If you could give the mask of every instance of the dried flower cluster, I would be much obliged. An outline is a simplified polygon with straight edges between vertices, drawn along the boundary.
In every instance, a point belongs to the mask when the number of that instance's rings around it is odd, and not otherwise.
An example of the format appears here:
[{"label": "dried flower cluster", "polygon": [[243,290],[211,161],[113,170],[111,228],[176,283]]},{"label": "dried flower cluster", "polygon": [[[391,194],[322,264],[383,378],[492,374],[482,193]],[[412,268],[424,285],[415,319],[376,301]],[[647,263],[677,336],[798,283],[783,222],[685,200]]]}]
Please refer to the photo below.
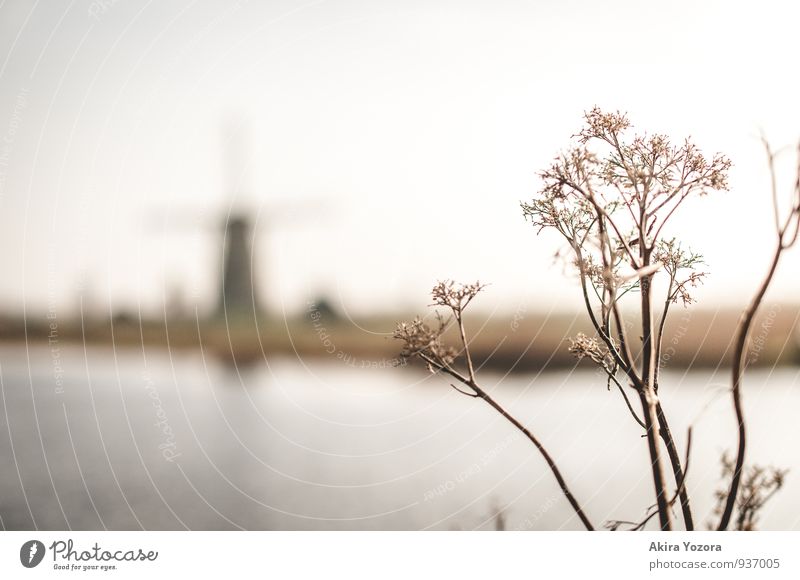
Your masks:
[{"label": "dried flower cluster", "polygon": [[576,337],[568,339],[570,342],[569,351],[580,360],[586,357],[601,366],[610,368],[613,364],[613,360],[607,347],[600,342],[597,337],[590,337],[583,333],[578,333]]},{"label": "dried flower cluster", "polygon": [[[409,323],[403,322],[397,325],[392,337],[403,342],[401,357],[407,359],[420,357],[432,371],[450,368],[459,354],[459,350],[442,342],[442,336],[447,330],[452,322],[451,318],[446,319],[436,311],[436,327],[431,327],[418,317]],[[450,280],[437,282],[432,291],[433,306],[439,306],[447,308],[461,331],[464,352],[468,353],[468,348],[463,328],[463,312],[469,304],[485,286],[479,282],[468,284],[460,284]],[[471,361],[467,360],[471,377],[473,372]]]},{"label": "dried flower cluster", "polygon": [[393,338],[403,341],[403,345],[400,355],[405,360],[418,357],[424,360],[432,371],[432,365],[437,365],[441,367],[449,367],[459,354],[456,348],[442,344],[442,335],[447,330],[448,322],[437,312],[436,317],[436,327],[431,327],[418,317],[409,323],[403,322],[398,324],[393,334]]},{"label": "dried flower cluster", "polygon": [[689,291],[699,286],[707,275],[706,271],[696,271],[697,267],[704,264],[702,255],[684,249],[676,239],[665,240],[659,240],[654,250],[654,259],[662,264],[669,277],[669,288],[668,299],[675,303],[680,300],[685,307],[695,301]]},{"label": "dried flower cluster", "polygon": [[479,282],[468,284],[458,284],[451,280],[437,282],[432,291],[433,305],[446,307],[452,310],[453,314],[460,314],[485,286]]}]

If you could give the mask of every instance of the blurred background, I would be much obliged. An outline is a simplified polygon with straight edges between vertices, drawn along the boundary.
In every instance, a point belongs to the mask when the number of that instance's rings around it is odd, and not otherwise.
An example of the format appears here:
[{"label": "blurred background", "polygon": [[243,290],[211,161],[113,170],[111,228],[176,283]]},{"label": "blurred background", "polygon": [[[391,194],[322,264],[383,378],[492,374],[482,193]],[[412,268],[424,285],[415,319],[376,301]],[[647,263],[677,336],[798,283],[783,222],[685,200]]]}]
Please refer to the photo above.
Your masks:
[{"label": "blurred background", "polygon": [[[547,443],[594,520],[638,519],[651,502],[646,449],[616,392],[590,367],[577,366],[566,351],[566,338],[587,327],[574,277],[555,256],[562,242],[524,222],[518,203],[536,194],[541,171],[581,126],[581,116],[594,105],[627,112],[637,129],[693,139],[706,153],[723,152],[733,160],[729,191],[690,201],[668,231],[704,255],[710,275],[690,308],[672,310],[662,396],[681,447],[688,424],[696,429],[689,485],[699,516],[710,514],[720,479],[719,454],[734,447],[734,421],[727,392],[731,340],[739,314],[765,272],[775,242],[762,131],[777,148],[800,139],[800,85],[793,62],[798,8],[778,1],[747,6],[723,2],[297,1],[251,2],[80,0],[61,5],[8,0],[0,4],[0,278],[0,523],[6,529],[570,529],[580,527],[539,456],[497,415],[414,366],[396,366],[398,347],[389,337],[396,322],[426,311],[432,284],[443,277],[491,283],[474,305],[470,322],[485,384]],[[754,461],[797,470],[800,340],[797,330],[800,251],[786,254],[753,332],[760,344],[745,385]],[[762,528],[800,529],[800,486],[791,470],[785,487],[763,512]],[[783,199],[789,198],[794,160],[790,151],[779,167]]]}]

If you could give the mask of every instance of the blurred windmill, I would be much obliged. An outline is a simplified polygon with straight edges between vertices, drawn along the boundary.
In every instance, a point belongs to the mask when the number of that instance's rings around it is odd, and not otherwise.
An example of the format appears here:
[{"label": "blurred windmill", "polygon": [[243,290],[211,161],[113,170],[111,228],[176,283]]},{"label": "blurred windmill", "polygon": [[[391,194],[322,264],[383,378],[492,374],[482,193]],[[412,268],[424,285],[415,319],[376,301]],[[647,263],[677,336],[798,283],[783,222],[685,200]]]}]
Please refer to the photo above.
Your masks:
[{"label": "blurred windmill", "polygon": [[[222,148],[223,181],[225,185],[226,203],[211,215],[217,215],[209,223],[205,218],[186,212],[161,214],[159,221],[165,227],[182,229],[199,227],[221,233],[221,243],[219,247],[219,260],[214,268],[218,275],[215,285],[218,290],[211,319],[224,320],[229,324],[242,325],[259,319],[267,315],[258,284],[259,271],[263,271],[265,262],[257,253],[257,237],[268,235],[278,226],[297,222],[296,217],[301,214],[304,218],[312,214],[319,214],[324,203],[316,199],[302,202],[258,204],[252,193],[250,176],[252,167],[250,137],[247,125],[242,120],[234,120],[224,126]],[[259,206],[265,209],[266,216],[257,210]]]},{"label": "blurred windmill", "polygon": [[250,194],[250,182],[249,176],[251,166],[249,136],[243,123],[239,121],[228,125],[223,154],[227,173],[225,179],[230,197],[227,214],[222,225],[223,230],[221,267],[217,302],[215,313],[217,317],[240,320],[256,320],[262,313],[253,266],[255,243],[254,235],[256,231],[252,222],[252,203],[248,198]]}]

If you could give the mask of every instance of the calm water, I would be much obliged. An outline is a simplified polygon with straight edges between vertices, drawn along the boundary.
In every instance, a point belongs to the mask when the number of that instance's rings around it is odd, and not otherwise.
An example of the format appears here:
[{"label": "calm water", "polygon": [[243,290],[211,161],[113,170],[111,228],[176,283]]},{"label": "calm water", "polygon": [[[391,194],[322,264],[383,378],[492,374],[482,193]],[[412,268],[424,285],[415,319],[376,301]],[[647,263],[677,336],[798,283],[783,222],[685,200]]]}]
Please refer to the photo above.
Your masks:
[{"label": "calm water", "polygon": [[[409,368],[357,369],[335,362],[277,359],[240,373],[195,354],[142,353],[62,347],[55,362],[48,347],[5,347],[0,348],[2,391],[0,411],[0,516],[6,529],[457,529],[493,528],[499,509],[509,529],[580,529],[539,454],[513,428],[482,403],[456,394],[444,381]],[[607,391],[601,377],[591,371],[510,377],[484,376],[484,383],[546,443],[596,524],[610,518],[638,519],[652,501],[645,444],[616,391]],[[800,375],[795,368],[749,373],[745,393],[751,429],[750,458],[792,469],[785,488],[768,506],[761,521],[764,529],[800,529]],[[695,423],[689,483],[699,522],[705,521],[718,483],[720,451],[733,447],[734,422],[726,394],[727,374],[665,374],[662,398],[682,447],[687,424]]]}]

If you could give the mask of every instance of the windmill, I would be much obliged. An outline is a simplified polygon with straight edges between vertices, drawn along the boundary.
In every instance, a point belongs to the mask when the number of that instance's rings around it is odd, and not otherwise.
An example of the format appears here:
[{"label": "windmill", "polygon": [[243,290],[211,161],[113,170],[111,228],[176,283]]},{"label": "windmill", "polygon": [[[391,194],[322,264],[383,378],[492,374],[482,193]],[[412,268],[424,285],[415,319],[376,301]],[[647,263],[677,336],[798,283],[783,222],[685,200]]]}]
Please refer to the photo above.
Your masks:
[{"label": "windmill", "polygon": [[270,203],[265,207],[268,214],[266,218],[258,214],[256,201],[251,194],[250,179],[251,168],[249,131],[245,123],[239,119],[227,123],[224,127],[222,143],[223,179],[225,186],[226,204],[211,214],[216,216],[210,223],[204,218],[192,220],[186,211],[170,217],[170,226],[182,229],[189,227],[196,228],[200,222],[203,229],[211,229],[220,235],[221,241],[216,252],[217,261],[214,266],[216,295],[210,322],[225,321],[227,326],[252,326],[254,322],[268,315],[258,283],[265,261],[258,253],[257,238],[268,235],[277,227],[291,221],[293,216],[301,212],[304,218],[313,213],[319,214],[319,208],[325,204],[320,199],[313,200],[314,211],[309,210],[312,200],[301,203]]},{"label": "windmill", "polygon": [[227,215],[222,225],[223,237],[219,288],[215,316],[219,318],[232,319],[238,322],[246,320],[256,320],[262,313],[253,267],[255,243],[253,225],[251,221],[252,212],[248,209],[246,200],[250,162],[248,155],[250,148],[246,142],[247,137],[244,124],[239,122],[229,126],[225,150],[229,202]]}]

